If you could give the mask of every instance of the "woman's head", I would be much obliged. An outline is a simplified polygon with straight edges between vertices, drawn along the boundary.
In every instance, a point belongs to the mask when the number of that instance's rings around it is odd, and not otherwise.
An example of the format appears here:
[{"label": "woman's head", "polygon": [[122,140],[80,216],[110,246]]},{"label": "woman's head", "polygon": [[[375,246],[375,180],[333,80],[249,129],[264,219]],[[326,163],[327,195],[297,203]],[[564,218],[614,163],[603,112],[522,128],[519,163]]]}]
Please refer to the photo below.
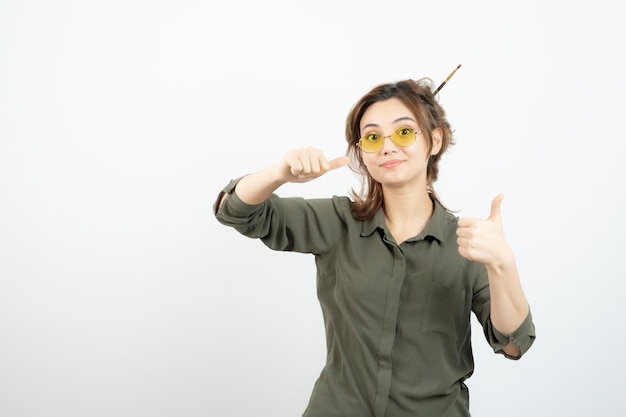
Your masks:
[{"label": "woman's head", "polygon": [[380,85],[372,89],[355,104],[349,113],[346,120],[346,137],[352,169],[363,176],[362,181],[362,187],[359,193],[353,192],[356,202],[356,215],[361,218],[367,218],[374,214],[382,204],[382,186],[369,173],[364,163],[362,151],[359,146],[359,141],[363,134],[361,124],[363,116],[372,104],[391,99],[398,99],[411,112],[418,124],[425,141],[427,153],[431,153],[436,136],[441,139],[441,145],[438,151],[432,154],[428,160],[426,175],[427,188],[433,199],[438,200],[433,188],[433,184],[438,178],[438,163],[449,146],[453,144],[452,131],[444,110],[436,100],[433,94],[433,81],[427,78],[416,80],[408,80]]}]

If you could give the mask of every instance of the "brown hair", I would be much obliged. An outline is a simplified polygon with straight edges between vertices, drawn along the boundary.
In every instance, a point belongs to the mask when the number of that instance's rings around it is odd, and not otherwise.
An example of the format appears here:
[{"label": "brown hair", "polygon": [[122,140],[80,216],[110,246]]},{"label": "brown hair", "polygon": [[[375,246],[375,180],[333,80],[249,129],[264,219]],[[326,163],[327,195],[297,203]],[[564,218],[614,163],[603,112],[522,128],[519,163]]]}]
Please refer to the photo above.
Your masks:
[{"label": "brown hair", "polygon": [[397,97],[413,114],[426,139],[428,152],[432,151],[433,143],[432,131],[438,127],[442,132],[442,143],[440,151],[435,155],[430,156],[427,167],[427,188],[431,198],[441,204],[432,184],[438,179],[439,161],[449,146],[454,144],[452,131],[444,110],[436,100],[433,94],[434,82],[429,78],[423,78],[418,80],[407,80],[379,85],[368,92],[354,105],[347,116],[345,133],[348,144],[347,154],[350,158],[350,166],[353,171],[361,176],[361,188],[359,192],[352,190],[352,196],[355,200],[354,209],[354,216],[361,220],[371,218],[383,204],[383,194],[381,184],[372,178],[364,165],[358,143],[360,136],[360,125],[363,114],[374,103]]}]

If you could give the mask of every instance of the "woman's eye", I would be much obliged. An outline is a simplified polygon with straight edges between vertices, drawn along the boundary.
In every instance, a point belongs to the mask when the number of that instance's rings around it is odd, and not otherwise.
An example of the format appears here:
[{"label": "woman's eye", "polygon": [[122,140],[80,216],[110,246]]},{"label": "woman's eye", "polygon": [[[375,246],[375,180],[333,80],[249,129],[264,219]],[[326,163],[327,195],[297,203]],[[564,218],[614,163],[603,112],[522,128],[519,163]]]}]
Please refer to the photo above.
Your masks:
[{"label": "woman's eye", "polygon": [[412,129],[408,128],[402,128],[398,130],[398,133],[403,136],[410,135],[412,131]]},{"label": "woman's eye", "polygon": [[371,133],[365,136],[366,140],[371,141],[375,141],[379,139],[379,135],[374,133]]}]

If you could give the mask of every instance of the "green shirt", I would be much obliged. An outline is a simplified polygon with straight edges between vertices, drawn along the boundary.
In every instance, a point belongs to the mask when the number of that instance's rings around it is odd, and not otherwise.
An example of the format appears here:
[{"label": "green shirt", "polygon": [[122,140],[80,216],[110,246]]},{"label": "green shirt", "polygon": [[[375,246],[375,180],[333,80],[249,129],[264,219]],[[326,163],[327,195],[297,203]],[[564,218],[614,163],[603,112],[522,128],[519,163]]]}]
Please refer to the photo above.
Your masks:
[{"label": "green shirt", "polygon": [[260,238],[270,249],[314,254],[317,270],[317,291],[323,314],[327,347],[327,361],[313,389],[304,417],[362,417],[469,416],[469,396],[464,380],[471,376],[474,366],[472,353],[470,312],[474,313],[481,324],[488,342],[498,354],[509,341],[518,345],[523,355],[536,338],[531,313],[512,335],[501,334],[491,325],[489,283],[484,265],[467,260],[458,253],[456,238],[457,218],[436,203],[432,217],[422,233],[397,245],[387,227],[382,209],[370,220],[356,220],[351,213],[353,203],[347,196],[321,199],[281,198],[274,194],[261,205],[247,205],[233,191],[238,180],[233,180],[222,191],[230,194],[220,208],[217,200],[213,209],[218,220],[251,238]]}]

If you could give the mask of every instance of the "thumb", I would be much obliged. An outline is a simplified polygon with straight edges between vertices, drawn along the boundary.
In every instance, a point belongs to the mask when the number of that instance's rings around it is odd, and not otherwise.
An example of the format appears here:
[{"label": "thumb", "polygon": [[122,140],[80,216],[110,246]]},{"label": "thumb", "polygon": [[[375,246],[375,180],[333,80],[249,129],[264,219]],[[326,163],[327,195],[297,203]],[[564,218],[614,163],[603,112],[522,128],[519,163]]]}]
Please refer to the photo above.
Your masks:
[{"label": "thumb", "polygon": [[501,222],[501,204],[504,197],[504,195],[503,194],[499,194],[492,200],[490,214],[488,218],[488,220],[497,221],[497,222]]},{"label": "thumb", "polygon": [[349,159],[348,156],[342,156],[329,161],[329,169],[331,170],[339,168],[345,166],[349,163]]}]

